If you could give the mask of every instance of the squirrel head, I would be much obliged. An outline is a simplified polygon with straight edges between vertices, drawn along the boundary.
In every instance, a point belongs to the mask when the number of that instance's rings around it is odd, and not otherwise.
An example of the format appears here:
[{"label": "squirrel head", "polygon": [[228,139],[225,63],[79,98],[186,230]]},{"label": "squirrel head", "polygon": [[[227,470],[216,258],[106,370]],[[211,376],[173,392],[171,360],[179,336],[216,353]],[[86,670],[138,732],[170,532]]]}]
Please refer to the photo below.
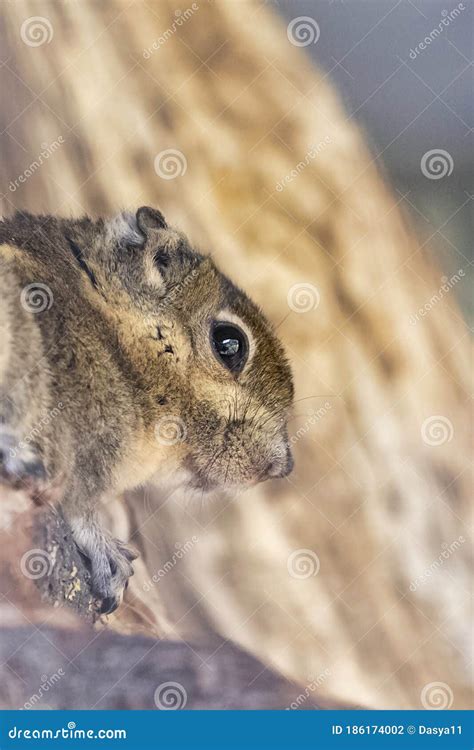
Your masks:
[{"label": "squirrel head", "polygon": [[183,233],[169,226],[159,210],[143,206],[135,214],[125,213],[110,222],[100,222],[84,259],[93,274],[95,285],[104,299],[108,315],[114,318],[120,342],[147,398],[144,418],[150,451],[156,450],[157,473],[169,467],[183,469],[182,475],[189,486],[201,490],[238,489],[272,477],[284,477],[292,470],[293,462],[288,443],[287,420],[294,396],[291,371],[280,342],[260,309],[219,270],[212,259],[195,250]]}]

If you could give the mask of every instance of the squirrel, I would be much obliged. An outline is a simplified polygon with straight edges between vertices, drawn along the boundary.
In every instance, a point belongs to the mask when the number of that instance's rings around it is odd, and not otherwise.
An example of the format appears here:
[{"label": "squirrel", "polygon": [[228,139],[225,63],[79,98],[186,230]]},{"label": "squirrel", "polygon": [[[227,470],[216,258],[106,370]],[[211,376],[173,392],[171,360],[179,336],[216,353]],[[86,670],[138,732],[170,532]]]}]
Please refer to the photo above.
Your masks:
[{"label": "squirrel", "polygon": [[108,492],[120,493],[164,476],[177,478],[181,486],[207,494],[219,489],[232,493],[269,478],[287,476],[294,464],[288,443],[287,420],[294,396],[291,370],[279,340],[261,310],[219,270],[211,257],[196,250],[181,231],[168,225],[161,211],[145,206],[110,219],[64,218],[20,212],[0,222],[0,472],[5,482],[25,481],[56,488],[53,494],[81,552],[90,559],[92,587],[107,614],[119,605],[133,567],[136,551],[104,530],[97,517],[101,501]]}]

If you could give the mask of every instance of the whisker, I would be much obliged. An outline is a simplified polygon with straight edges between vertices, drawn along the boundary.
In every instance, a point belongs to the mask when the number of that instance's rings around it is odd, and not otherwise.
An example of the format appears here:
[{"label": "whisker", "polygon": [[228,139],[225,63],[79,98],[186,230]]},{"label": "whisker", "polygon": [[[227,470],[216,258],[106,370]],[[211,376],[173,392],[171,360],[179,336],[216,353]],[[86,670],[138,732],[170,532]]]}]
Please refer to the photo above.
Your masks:
[{"label": "whisker", "polygon": [[318,395],[312,396],[308,396],[294,400],[293,403],[295,404],[301,401],[308,400],[308,399],[325,398],[342,398],[341,396],[334,394],[320,394]]},{"label": "whisker", "polygon": [[290,415],[287,419],[288,423],[296,418],[299,418],[315,416],[315,412],[307,412],[309,413],[294,414]]},{"label": "whisker", "polygon": [[225,450],[225,447],[223,447],[216,449],[210,460],[209,460],[204,468],[203,472],[206,477],[209,473],[212,467],[217,460],[217,459],[221,457]]},{"label": "whisker", "polygon": [[227,481],[228,474],[230,466],[231,456],[229,455],[227,460],[227,464],[226,469],[224,481],[224,486],[226,485]]}]

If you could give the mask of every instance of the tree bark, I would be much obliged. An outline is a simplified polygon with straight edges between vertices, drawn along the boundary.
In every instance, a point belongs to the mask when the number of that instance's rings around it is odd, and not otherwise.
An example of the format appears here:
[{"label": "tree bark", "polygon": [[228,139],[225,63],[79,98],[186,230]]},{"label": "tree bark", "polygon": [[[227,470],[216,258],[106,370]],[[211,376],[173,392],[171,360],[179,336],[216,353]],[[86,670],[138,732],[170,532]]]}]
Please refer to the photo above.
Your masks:
[{"label": "tree bark", "polygon": [[0,585],[2,615],[0,625],[0,709],[7,709],[142,709],[175,710],[182,709],[278,709],[313,710],[319,708],[339,708],[338,701],[316,700],[316,685],[307,691],[285,679],[229,641],[207,638],[205,642],[191,644],[135,635],[121,635],[108,628],[90,626],[99,619],[100,600],[96,600],[90,590],[89,568],[74,544],[69,527],[54,509],[34,506],[29,495],[22,491],[0,484],[0,500],[3,512],[0,527]]},{"label": "tree bark", "polygon": [[[47,554],[43,563],[47,570],[47,574],[39,579],[38,584],[42,600],[56,607],[66,604],[79,614],[82,618],[92,623],[96,622],[99,617],[101,602],[92,594],[90,584],[91,580],[90,569],[87,562],[78,550],[74,543],[70,529],[61,516],[53,510],[49,510],[40,514],[35,521],[33,532],[33,543],[36,549]],[[35,560],[32,556],[30,564]],[[38,561],[42,562],[41,555]]]}]

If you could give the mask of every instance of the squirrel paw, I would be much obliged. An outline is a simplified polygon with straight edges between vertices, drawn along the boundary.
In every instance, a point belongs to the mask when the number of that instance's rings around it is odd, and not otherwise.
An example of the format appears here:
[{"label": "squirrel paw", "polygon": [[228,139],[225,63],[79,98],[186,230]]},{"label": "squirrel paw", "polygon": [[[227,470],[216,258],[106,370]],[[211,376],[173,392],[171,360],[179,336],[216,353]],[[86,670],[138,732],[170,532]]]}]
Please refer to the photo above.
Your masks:
[{"label": "squirrel paw", "polygon": [[100,610],[102,614],[109,614],[116,610],[122,601],[124,589],[128,586],[128,579],[134,574],[132,562],[139,555],[131,547],[106,533],[97,525],[75,520],[72,524],[74,539],[81,552],[90,559],[92,580],[91,585],[93,592],[102,602]]}]

